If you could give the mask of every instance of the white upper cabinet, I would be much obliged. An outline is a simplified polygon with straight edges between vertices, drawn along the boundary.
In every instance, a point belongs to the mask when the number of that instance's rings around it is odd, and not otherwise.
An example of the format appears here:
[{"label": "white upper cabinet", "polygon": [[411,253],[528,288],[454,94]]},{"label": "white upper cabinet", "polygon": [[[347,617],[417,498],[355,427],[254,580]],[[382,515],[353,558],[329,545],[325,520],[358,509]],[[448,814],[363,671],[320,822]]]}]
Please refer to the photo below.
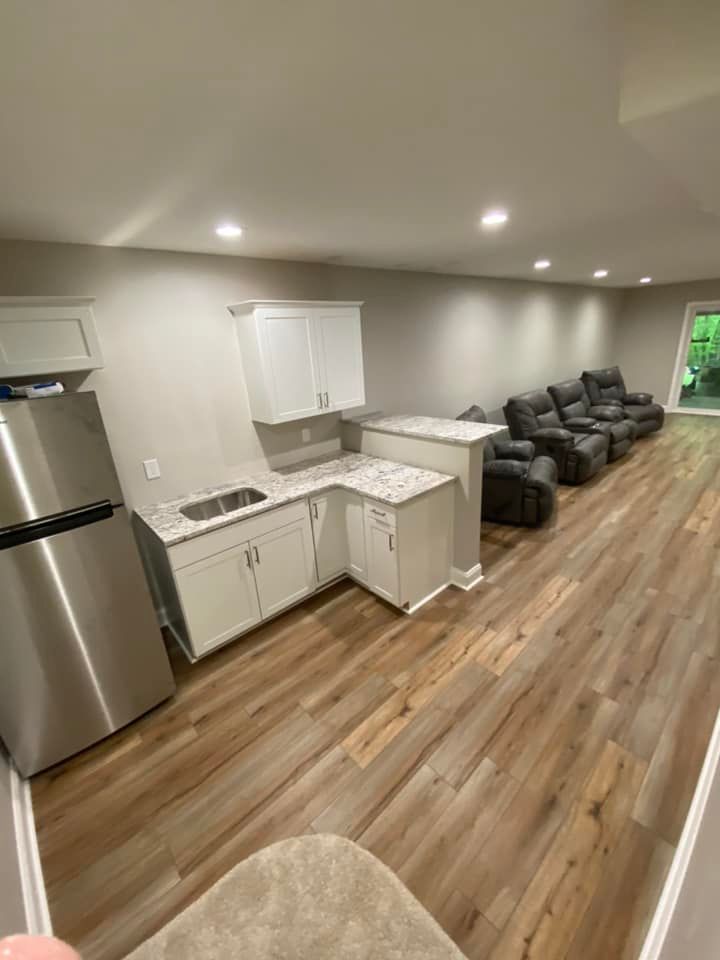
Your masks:
[{"label": "white upper cabinet", "polygon": [[289,301],[285,302],[248,301],[228,307],[238,322],[238,335],[253,421],[279,423],[363,405],[365,400],[360,310],[361,302]]},{"label": "white upper cabinet", "polygon": [[319,370],[322,378],[322,396],[326,409],[337,411],[363,405],[365,398],[360,311],[358,307],[336,308],[329,307],[316,311],[315,330]]},{"label": "white upper cabinet", "polygon": [[0,297],[0,380],[21,376],[34,376],[96,369],[104,366],[92,310],[93,298],[47,297],[32,297],[16,298]]},{"label": "white upper cabinet", "polygon": [[321,396],[314,344],[314,328],[312,312],[306,309],[288,307],[258,310],[257,327],[261,355],[264,359],[267,373],[266,387],[274,422],[297,419],[314,415],[318,412]]}]

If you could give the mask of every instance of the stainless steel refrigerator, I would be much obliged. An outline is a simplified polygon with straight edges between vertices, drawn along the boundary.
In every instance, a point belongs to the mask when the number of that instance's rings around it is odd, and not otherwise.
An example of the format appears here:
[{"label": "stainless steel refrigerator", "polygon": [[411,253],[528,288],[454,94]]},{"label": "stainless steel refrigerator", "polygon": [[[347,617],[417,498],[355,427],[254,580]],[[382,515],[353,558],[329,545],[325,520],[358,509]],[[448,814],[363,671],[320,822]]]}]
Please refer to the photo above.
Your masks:
[{"label": "stainless steel refrigerator", "polygon": [[84,392],[45,398],[0,402],[0,734],[21,773],[28,777],[91,745],[141,715],[174,693],[174,680],[143,573],[95,394]]}]

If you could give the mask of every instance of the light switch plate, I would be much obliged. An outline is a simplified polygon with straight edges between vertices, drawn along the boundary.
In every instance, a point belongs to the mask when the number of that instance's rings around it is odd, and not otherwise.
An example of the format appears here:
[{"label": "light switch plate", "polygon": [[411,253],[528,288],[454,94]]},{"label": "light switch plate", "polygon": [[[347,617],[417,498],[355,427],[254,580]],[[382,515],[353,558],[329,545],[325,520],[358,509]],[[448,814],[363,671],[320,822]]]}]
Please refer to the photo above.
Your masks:
[{"label": "light switch plate", "polygon": [[302,428],[301,433],[302,443],[309,443],[311,439],[311,432],[310,428]]},{"label": "light switch plate", "polygon": [[145,474],[147,480],[151,480],[159,478],[161,474],[159,463],[157,459],[151,459],[143,461],[143,466]]}]

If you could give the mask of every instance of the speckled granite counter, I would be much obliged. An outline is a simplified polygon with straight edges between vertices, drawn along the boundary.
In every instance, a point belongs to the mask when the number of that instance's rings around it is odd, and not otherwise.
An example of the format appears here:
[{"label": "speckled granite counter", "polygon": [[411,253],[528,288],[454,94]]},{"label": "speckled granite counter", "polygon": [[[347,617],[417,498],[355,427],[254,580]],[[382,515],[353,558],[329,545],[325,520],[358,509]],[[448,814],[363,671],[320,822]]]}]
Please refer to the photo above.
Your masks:
[{"label": "speckled granite counter", "polygon": [[[219,486],[206,488],[176,499],[140,508],[136,513],[167,547],[299,499],[338,487],[392,506],[397,506],[438,487],[454,482],[456,477],[358,453],[339,452],[260,474],[238,478]],[[179,510],[194,503],[228,493],[241,487],[250,487],[267,495],[265,500],[208,520],[194,521],[185,517]]]},{"label": "speckled granite counter", "polygon": [[484,440],[493,435],[506,430],[504,426],[467,421],[421,416],[398,415],[363,418],[352,420],[363,429],[424,439],[428,439],[463,445],[471,445]]}]

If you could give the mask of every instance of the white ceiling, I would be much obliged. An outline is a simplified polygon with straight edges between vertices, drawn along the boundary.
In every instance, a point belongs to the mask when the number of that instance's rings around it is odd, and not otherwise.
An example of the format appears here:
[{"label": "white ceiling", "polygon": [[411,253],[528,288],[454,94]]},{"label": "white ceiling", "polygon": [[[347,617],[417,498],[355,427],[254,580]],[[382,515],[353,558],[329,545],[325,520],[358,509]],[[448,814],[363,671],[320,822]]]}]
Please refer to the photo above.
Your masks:
[{"label": "white ceiling", "polygon": [[[618,123],[622,24],[612,19],[613,0],[116,0],[0,0],[0,236],[310,260],[590,283],[595,267],[611,271],[604,285],[632,285],[646,273],[661,282],[720,276],[720,217],[702,210],[700,202]],[[511,220],[501,229],[486,233],[477,226],[483,210],[506,206]],[[241,240],[223,241],[213,234],[217,222],[238,221],[246,230]],[[531,267],[537,257],[550,257],[553,268],[538,276]]]}]

